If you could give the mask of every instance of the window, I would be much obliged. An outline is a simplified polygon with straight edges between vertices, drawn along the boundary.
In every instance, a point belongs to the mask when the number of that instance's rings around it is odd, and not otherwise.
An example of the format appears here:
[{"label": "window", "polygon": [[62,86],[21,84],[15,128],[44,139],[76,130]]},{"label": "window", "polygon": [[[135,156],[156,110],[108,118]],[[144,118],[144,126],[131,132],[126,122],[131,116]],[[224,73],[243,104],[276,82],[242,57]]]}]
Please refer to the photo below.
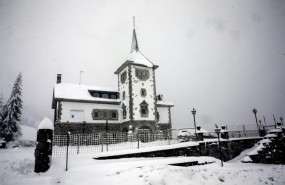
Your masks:
[{"label": "window", "polygon": [[127,112],[126,111],[126,107],[124,103],[123,103],[122,107],[123,113],[123,119],[126,119]]},{"label": "window", "polygon": [[114,110],[102,109],[93,109],[92,114],[93,120],[118,120],[118,110]]},{"label": "window", "polygon": [[121,83],[124,84],[126,80],[127,76],[127,74],[125,70],[121,75]]},{"label": "window", "polygon": [[99,99],[99,93],[93,93],[93,95],[92,93],[93,97],[98,97]]},{"label": "window", "polygon": [[93,117],[95,118],[99,118],[99,112],[95,111],[97,112],[94,112]]},{"label": "window", "polygon": [[144,100],[140,105],[140,109],[141,117],[148,117],[148,112],[149,114],[148,109],[148,103]]},{"label": "window", "polygon": [[104,98],[108,99],[108,94],[102,94],[102,98]]},{"label": "window", "polygon": [[111,95],[111,99],[117,99],[117,96],[115,95]]},{"label": "window", "polygon": [[84,111],[82,110],[70,110],[70,118],[73,119],[80,120],[84,120]]},{"label": "window", "polygon": [[147,80],[149,77],[149,71],[145,69],[138,69],[137,67],[136,72],[136,77],[141,80]]},{"label": "window", "polygon": [[141,96],[144,97],[146,96],[146,89],[142,88],[141,91]]},{"label": "window", "polygon": [[125,100],[125,91],[123,91],[123,100]]},{"label": "window", "polygon": [[112,119],[116,119],[117,117],[117,112],[112,112]]},{"label": "window", "polygon": [[105,119],[107,118],[108,114],[108,112],[106,111],[102,111],[102,118]]}]

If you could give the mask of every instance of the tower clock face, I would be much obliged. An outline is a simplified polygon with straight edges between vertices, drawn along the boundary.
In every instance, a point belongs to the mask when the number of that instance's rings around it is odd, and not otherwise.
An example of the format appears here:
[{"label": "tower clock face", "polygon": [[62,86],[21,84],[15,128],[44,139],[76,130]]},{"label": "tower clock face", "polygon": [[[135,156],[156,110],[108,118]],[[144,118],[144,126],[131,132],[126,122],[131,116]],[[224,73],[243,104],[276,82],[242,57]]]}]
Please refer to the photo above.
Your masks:
[{"label": "tower clock face", "polygon": [[125,70],[121,75],[121,83],[124,84],[126,80],[127,76],[127,74]]},{"label": "tower clock face", "polygon": [[136,77],[141,80],[147,80],[149,77],[149,71],[145,69],[136,69]]}]

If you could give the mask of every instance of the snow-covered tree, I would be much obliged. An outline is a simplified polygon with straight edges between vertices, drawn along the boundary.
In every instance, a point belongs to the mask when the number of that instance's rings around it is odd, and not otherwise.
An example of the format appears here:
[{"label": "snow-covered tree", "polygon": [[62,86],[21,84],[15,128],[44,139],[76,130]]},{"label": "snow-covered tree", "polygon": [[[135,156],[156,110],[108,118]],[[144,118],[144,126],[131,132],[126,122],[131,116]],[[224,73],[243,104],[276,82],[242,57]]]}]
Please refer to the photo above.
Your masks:
[{"label": "snow-covered tree", "polygon": [[22,104],[21,96],[22,94],[22,77],[21,72],[16,79],[16,80],[13,87],[11,95],[8,101],[4,107],[4,115],[2,127],[2,137],[4,137],[7,142],[16,139],[21,136],[21,130],[19,125],[20,123]]},{"label": "snow-covered tree", "polygon": [[1,94],[0,99],[0,140],[2,137],[2,135],[3,121],[4,108],[3,101],[3,97]]}]

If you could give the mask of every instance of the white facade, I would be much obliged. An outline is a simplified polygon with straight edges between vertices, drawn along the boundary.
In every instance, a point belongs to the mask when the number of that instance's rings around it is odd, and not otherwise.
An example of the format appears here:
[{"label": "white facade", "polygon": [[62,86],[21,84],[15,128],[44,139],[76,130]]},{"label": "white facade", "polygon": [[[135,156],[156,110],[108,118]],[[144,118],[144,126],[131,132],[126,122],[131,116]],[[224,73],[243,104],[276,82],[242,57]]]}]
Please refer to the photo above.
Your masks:
[{"label": "white facade", "polygon": [[108,88],[89,86],[84,85],[66,84],[61,84],[61,74],[54,88],[53,101],[52,108],[55,109],[55,116],[54,121],[59,123],[62,125],[67,124],[68,129],[75,124],[77,129],[82,125],[87,125],[94,130],[103,129],[104,123],[107,129],[119,131],[126,131],[131,124],[136,131],[142,128],[154,131],[158,128],[168,129],[171,128],[171,114],[170,109],[174,104],[163,102],[162,98],[158,101],[156,92],[155,71],[158,67],[151,62],[139,51],[137,42],[135,30],[133,32],[132,49],[130,54],[125,62],[116,70],[115,74],[118,75],[118,87],[116,90]]},{"label": "white facade", "polygon": [[[105,120],[94,120],[92,116],[92,111],[95,109],[107,109],[120,111],[121,109],[119,105],[102,104],[92,103],[69,102],[66,102],[62,101],[61,103],[62,109],[61,122],[78,123],[83,123],[83,122],[95,124],[96,123],[104,123],[107,121]],[[113,123],[121,123],[121,118],[122,114],[118,114],[118,120],[108,120],[108,122]]]}]

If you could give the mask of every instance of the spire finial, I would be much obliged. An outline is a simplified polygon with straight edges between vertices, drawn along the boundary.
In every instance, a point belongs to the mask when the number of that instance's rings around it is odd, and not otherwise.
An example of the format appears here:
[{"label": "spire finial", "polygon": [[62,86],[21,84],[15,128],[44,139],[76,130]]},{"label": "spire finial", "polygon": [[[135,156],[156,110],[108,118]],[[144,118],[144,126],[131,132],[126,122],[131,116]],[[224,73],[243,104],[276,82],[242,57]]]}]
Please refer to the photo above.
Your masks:
[{"label": "spire finial", "polygon": [[139,50],[138,45],[136,34],[135,27],[135,16],[133,16],[133,35],[131,48],[131,52],[135,50],[136,51],[138,51]]}]

